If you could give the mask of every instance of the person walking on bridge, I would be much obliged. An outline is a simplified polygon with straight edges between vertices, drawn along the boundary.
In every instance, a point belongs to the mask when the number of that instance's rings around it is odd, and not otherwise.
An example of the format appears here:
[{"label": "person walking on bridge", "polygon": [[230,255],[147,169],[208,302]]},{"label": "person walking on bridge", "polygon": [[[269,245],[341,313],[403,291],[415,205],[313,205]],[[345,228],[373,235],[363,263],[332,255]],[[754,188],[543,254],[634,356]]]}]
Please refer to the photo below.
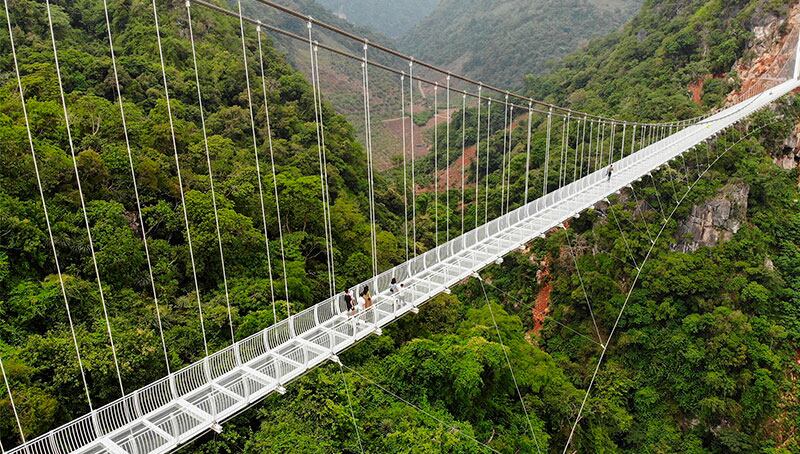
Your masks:
[{"label": "person walking on bridge", "polygon": [[610,164],[607,170],[607,181],[610,181],[612,175],[613,169],[613,164]]}]

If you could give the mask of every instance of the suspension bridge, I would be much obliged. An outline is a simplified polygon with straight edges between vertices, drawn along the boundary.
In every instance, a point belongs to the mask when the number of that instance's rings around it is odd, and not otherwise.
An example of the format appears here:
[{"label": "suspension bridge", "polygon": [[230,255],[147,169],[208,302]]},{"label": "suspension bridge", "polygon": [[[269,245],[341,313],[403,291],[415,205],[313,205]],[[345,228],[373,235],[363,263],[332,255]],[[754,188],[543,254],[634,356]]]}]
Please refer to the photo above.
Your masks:
[{"label": "suspension bridge", "polygon": [[[203,99],[197,67],[191,10],[200,7],[239,20],[245,69],[248,56],[244,35],[255,27],[263,83],[262,34],[274,33],[308,46],[319,149],[321,194],[328,243],[332,240],[322,112],[318,53],[320,48],[361,65],[371,224],[372,276],[353,288],[374,288],[371,306],[355,312],[349,310],[335,283],[331,249],[327,250],[331,297],[237,342],[231,321],[231,345],[217,352],[210,352],[204,338],[205,357],[179,370],[169,371],[165,377],[142,388],[125,392],[117,363],[122,397],[95,409],[83,376],[90,411],[81,417],[28,441],[14,406],[22,444],[4,451],[10,454],[103,453],[160,453],[172,451],[210,430],[221,431],[221,424],[273,393],[284,393],[291,381],[327,361],[339,363],[338,354],[410,312],[416,313],[422,304],[468,278],[480,279],[479,271],[536,238],[540,237],[659,169],[799,87],[797,48],[794,44],[781,69],[782,77],[773,77],[758,86],[743,101],[707,116],[668,123],[647,123],[606,118],[537,101],[462,77],[363,39],[266,0],[257,2],[304,21],[309,33],[303,37],[242,15],[241,2],[237,11],[200,0],[186,1],[187,23],[196,76],[198,106],[203,114]],[[402,90],[403,125],[414,116],[414,84],[426,83],[446,93],[448,110],[452,93],[462,98],[462,111],[467,107],[467,98],[477,100],[478,116],[477,158],[472,162],[462,161],[460,181],[446,180],[447,206],[451,206],[450,192],[460,192],[461,234],[451,236],[448,224],[446,240],[440,243],[437,217],[437,246],[417,254],[414,136],[411,131],[411,190],[404,196],[407,261],[382,271],[377,266],[370,97],[370,67],[398,76]],[[511,205],[511,135],[504,143],[502,182],[505,186],[498,217],[488,220],[488,198],[482,200],[481,175],[480,108],[492,109],[492,102],[504,109],[506,127],[510,132],[514,109],[527,115],[527,136],[523,199],[516,208]],[[531,187],[531,127],[533,115],[541,115],[547,127],[543,188]],[[363,56],[315,41],[311,34],[317,26],[363,43]],[[123,126],[125,121],[108,7],[103,0],[110,52]],[[27,116],[8,0],[4,0],[22,108]],[[48,17],[64,116],[69,118],[48,1]],[[166,99],[169,107],[169,82],[165,73],[157,4],[152,3]],[[251,75],[244,69],[256,163],[259,157],[251,89]],[[370,61],[368,51],[384,53],[400,59],[408,68]],[[474,188],[467,187],[463,168],[475,164]],[[441,83],[414,76],[414,67],[437,75]],[[558,188],[549,189],[547,171],[559,171]],[[259,187],[265,239],[268,246],[263,188]],[[475,226],[464,226],[464,212],[475,209]],[[28,139],[33,159],[38,162],[32,129],[28,125]],[[551,151],[560,154],[558,168],[548,169]],[[490,122],[487,112],[485,161],[488,165]],[[116,362],[112,331],[103,300],[107,330]],[[174,130],[172,136],[178,179],[181,173]],[[475,190],[474,207],[466,207],[465,192]],[[604,355],[617,324],[601,342]],[[550,140],[560,126],[563,132],[560,146]],[[398,292],[389,292],[392,278],[403,284]],[[13,390],[2,369],[5,385],[13,406]],[[73,327],[72,334],[78,362],[83,367]],[[434,179],[437,201],[439,196],[438,162]],[[184,200],[184,214],[190,250],[192,246]],[[403,178],[407,175],[404,131]],[[52,251],[58,267],[58,254],[51,233]],[[606,149],[600,132],[612,138]],[[47,205],[42,192],[41,199],[48,224]],[[571,176],[565,165],[575,159]],[[101,276],[94,263],[102,298]],[[218,247],[225,273],[221,239]],[[198,295],[198,308],[202,323],[202,308]],[[161,332],[165,357],[168,348]],[[458,79],[461,89],[450,86]],[[486,214],[479,225],[481,208]],[[69,300],[63,295],[69,316]],[[275,164],[270,165],[274,180]]]}]

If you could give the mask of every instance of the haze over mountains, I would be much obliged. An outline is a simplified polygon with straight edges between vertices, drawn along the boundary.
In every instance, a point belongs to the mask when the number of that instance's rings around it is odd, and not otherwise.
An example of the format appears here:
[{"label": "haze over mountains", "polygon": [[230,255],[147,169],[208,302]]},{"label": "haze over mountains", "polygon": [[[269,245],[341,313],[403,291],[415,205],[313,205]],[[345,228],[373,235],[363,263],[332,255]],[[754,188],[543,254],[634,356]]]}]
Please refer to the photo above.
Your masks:
[{"label": "haze over mountains", "polygon": [[373,28],[394,39],[400,38],[432,12],[433,12],[440,0],[317,0],[318,3],[327,8],[339,17],[354,24]]},{"label": "haze over mountains", "polygon": [[643,0],[497,0],[489,2],[478,0],[377,0],[317,0],[317,2],[353,24],[369,27],[397,40],[397,46],[404,52],[488,83],[510,87],[520,87],[526,74],[543,74],[556,61],[585,44],[592,38],[604,35],[622,26],[641,6]]}]

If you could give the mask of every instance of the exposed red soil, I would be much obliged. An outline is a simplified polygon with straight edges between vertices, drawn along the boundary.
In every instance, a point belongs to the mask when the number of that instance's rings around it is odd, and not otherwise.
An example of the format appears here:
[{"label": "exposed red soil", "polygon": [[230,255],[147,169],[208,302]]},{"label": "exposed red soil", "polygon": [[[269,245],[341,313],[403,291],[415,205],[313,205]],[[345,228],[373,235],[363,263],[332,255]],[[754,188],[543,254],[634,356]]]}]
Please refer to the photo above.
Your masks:
[{"label": "exposed red soil", "polygon": [[704,91],[705,83],[710,79],[723,79],[727,77],[727,74],[709,74],[699,78],[695,81],[689,84],[687,88],[690,93],[691,93],[693,102],[699,105],[703,104],[702,103],[702,98]]},{"label": "exposed red soil", "polygon": [[550,281],[550,259],[548,255],[542,262],[542,266],[537,273],[537,281],[539,288],[534,307],[532,310],[532,316],[534,325],[533,332],[537,336],[543,327],[543,323],[549,312],[550,300],[550,296],[553,289],[553,285]]},{"label": "exposed red soil", "polygon": [[[453,161],[447,169],[444,169],[439,172],[439,188],[447,188],[448,173],[451,188],[460,187],[461,177],[461,171],[463,166],[470,167],[474,162],[476,158],[476,146],[473,145],[465,149],[463,156],[459,155],[459,157]],[[522,121],[526,119],[526,115],[520,115],[512,121],[511,129],[518,127]],[[451,145],[451,152],[456,151]],[[484,144],[485,137],[481,137]],[[432,188],[427,189],[432,191]]]},{"label": "exposed red soil", "polygon": [[689,84],[688,91],[691,93],[693,102],[698,105],[702,104],[702,98],[703,90],[705,82],[705,78],[701,78]]}]

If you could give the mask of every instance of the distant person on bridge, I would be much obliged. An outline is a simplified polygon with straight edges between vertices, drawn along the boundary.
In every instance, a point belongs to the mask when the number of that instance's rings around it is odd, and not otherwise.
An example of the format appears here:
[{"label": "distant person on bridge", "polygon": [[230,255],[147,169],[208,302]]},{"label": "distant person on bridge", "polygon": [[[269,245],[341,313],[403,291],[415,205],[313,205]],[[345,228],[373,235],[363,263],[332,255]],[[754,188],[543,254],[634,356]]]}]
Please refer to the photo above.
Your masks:
[{"label": "distant person on bridge", "polygon": [[404,303],[403,299],[401,295],[403,284],[398,284],[397,279],[393,277],[391,280],[389,290],[390,294],[395,298],[395,303],[403,304]]},{"label": "distant person on bridge", "polygon": [[607,181],[610,181],[612,175],[613,169],[613,164],[610,164],[607,171]]},{"label": "distant person on bridge", "polygon": [[361,295],[364,301],[364,309],[369,309],[372,305],[372,299],[370,291],[368,286],[366,284],[363,288]]}]

